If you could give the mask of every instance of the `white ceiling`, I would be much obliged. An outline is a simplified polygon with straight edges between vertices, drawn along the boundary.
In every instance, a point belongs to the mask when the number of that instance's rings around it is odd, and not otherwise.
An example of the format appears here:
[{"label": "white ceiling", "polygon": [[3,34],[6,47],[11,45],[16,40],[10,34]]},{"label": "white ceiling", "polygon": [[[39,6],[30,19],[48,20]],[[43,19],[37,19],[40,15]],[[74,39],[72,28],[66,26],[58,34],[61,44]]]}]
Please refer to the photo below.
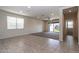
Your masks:
[{"label": "white ceiling", "polygon": [[63,7],[64,6],[31,6],[31,8],[29,8],[26,6],[0,6],[0,10],[1,8],[2,10],[14,13],[27,16],[35,17],[40,19],[44,19],[50,17],[54,17],[58,18],[59,16],[59,9]]}]

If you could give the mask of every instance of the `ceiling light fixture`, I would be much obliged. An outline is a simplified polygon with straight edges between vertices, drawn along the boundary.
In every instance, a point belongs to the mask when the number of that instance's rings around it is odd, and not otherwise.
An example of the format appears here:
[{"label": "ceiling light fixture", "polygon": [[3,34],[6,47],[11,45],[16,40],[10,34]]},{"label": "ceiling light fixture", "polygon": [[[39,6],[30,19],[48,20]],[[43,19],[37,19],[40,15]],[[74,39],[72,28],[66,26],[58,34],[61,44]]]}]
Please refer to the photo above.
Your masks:
[{"label": "ceiling light fixture", "polygon": [[19,13],[23,13],[23,11],[19,11]]},{"label": "ceiling light fixture", "polygon": [[27,8],[31,8],[31,6],[27,6]]}]

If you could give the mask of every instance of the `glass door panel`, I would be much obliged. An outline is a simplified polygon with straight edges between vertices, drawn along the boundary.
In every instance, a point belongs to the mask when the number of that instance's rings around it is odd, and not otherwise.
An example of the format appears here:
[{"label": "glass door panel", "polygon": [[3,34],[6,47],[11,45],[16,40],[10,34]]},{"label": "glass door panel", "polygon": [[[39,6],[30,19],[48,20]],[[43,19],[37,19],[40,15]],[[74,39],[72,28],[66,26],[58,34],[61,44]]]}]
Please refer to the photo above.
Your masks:
[{"label": "glass door panel", "polygon": [[54,24],[50,24],[50,32],[60,32],[60,28],[59,30],[60,26],[59,23],[52,23]]}]

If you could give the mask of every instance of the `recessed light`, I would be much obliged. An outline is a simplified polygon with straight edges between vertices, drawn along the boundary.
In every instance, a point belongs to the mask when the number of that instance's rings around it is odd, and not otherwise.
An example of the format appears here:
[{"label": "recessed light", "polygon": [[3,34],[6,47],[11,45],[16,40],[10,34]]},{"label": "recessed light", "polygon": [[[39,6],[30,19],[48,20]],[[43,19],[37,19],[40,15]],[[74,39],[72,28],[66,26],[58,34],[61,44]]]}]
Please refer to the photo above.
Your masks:
[{"label": "recessed light", "polygon": [[27,8],[31,8],[31,6],[27,6]]}]

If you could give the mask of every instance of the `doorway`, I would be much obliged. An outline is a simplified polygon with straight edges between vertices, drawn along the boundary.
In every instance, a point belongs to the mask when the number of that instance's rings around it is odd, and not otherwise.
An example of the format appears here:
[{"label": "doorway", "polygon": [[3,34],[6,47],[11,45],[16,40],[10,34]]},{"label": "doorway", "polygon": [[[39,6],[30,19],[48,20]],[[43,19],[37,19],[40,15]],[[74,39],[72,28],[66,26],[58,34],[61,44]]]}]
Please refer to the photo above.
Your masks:
[{"label": "doorway", "polygon": [[50,24],[50,32],[60,32],[59,27],[59,23],[54,23]]},{"label": "doorway", "polygon": [[55,32],[59,33],[60,31],[60,26],[59,19],[56,19],[52,20],[52,22],[49,26],[49,32],[54,32],[57,33]]},{"label": "doorway", "polygon": [[68,39],[71,40],[67,37],[72,37],[74,41],[75,40],[78,40],[78,21],[77,17],[78,9],[77,7],[71,7],[73,8],[64,9],[63,12],[64,17],[63,22],[63,26],[64,24],[63,29],[63,39]]}]

